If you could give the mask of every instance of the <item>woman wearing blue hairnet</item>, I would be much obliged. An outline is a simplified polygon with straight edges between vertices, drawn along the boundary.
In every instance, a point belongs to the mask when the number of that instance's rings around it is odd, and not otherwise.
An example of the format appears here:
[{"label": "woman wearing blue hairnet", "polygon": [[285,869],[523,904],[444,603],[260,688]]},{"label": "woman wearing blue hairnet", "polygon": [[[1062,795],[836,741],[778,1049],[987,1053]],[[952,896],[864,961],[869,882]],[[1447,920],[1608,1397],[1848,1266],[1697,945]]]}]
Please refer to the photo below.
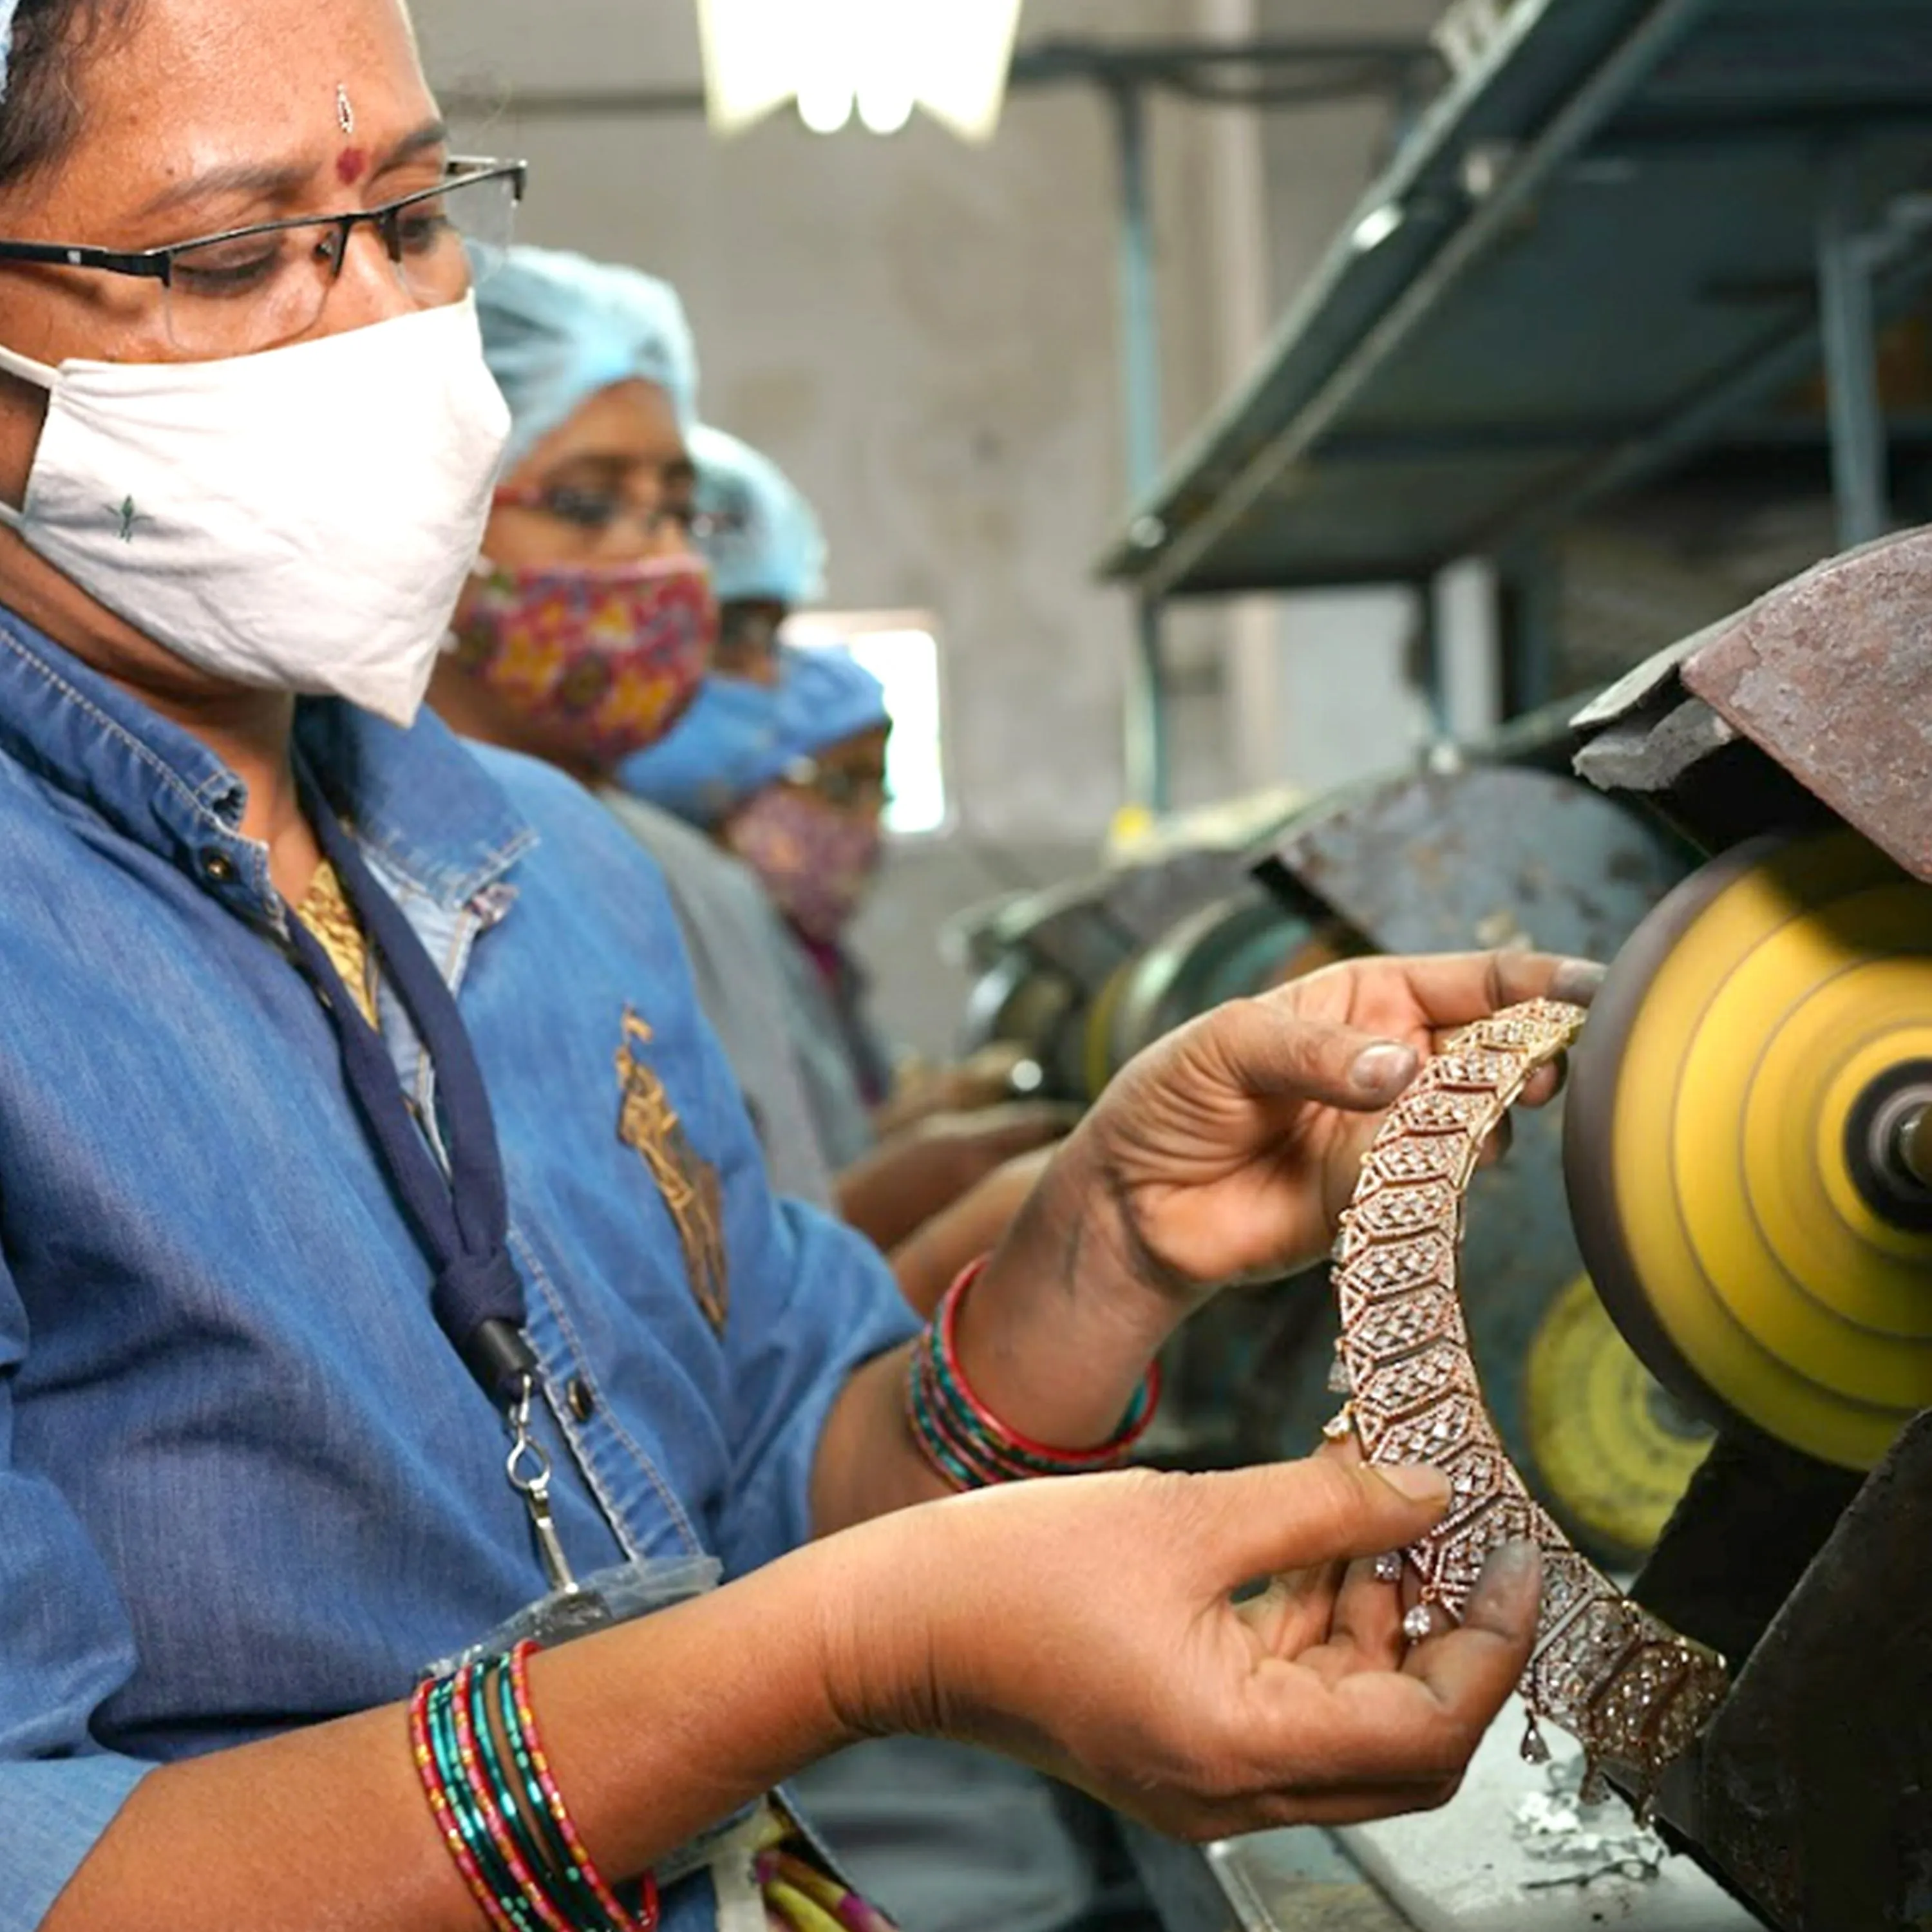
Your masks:
[{"label": "woman wearing blue hairnet", "polygon": [[[964,1064],[938,1067],[890,1051],[866,1015],[865,982],[843,940],[876,863],[886,791],[886,738],[891,726],[878,684],[850,660],[835,654],[814,665],[782,651],[779,632],[792,613],[824,596],[826,548],[817,513],[777,464],[737,437],[702,424],[688,438],[696,472],[697,544],[710,566],[721,618],[714,668],[722,677],[775,688],[790,670],[785,716],[798,768],[818,774],[817,786],[759,798],[727,840],[759,870],[812,967],[794,1014],[808,1085],[826,1144],[844,1159],[929,1113],[993,1106],[1010,1098],[1021,1051],[996,1045]],[[751,797],[742,774],[728,764],[706,783],[706,765],[731,756],[725,740],[746,721],[724,707],[707,735],[704,716],[723,699],[711,689],[674,746],[639,755],[620,773],[627,788],[696,824],[715,829],[724,819],[721,795],[734,788],[739,802]],[[807,790],[831,808],[814,812]]]},{"label": "woman wearing blue hairnet", "polygon": [[[430,701],[464,735],[545,758],[593,788],[658,861],[678,910],[704,1004],[740,1081],[779,1190],[840,1210],[883,1249],[893,1250],[1010,1158],[1058,1136],[1064,1122],[1054,1110],[1033,1106],[973,1120],[938,1118],[878,1149],[862,1120],[857,1138],[827,1130],[839,1114],[825,1094],[841,1063],[802,1059],[803,1036],[789,1022],[796,990],[781,976],[791,948],[749,872],[681,820],[610,787],[620,761],[664,733],[693,700],[712,659],[718,609],[704,558],[693,548],[695,356],[680,303],[662,280],[568,253],[519,246],[507,251],[478,292],[485,355],[512,410],[511,440],[478,566],[466,587]],[[905,1259],[908,1281],[929,1287],[956,1248],[940,1228]],[[999,1229],[975,1211],[958,1238],[983,1243]]]},{"label": "woman wearing blue hairnet", "polygon": [[[1148,1410],[1148,1364],[1220,1284],[1324,1252],[1372,1132],[1443,1028],[1532,993],[1580,991],[1555,961],[1505,956],[1355,964],[1204,1019],[1122,1076],[938,1327],[911,1316],[875,1252],[830,1218],[774,1198],[736,1088],[701,1018],[656,872],[604,807],[545,764],[459,740],[420,706],[483,528],[508,424],[482,353],[462,234],[504,238],[521,169],[452,156],[399,0],[0,0],[0,1932],[478,1932],[868,1924],[788,1808],[786,1780],[857,1738],[908,1731],[988,1743],[1192,1835],[1408,1810],[1445,1798],[1528,1658],[1538,1598],[1534,1546],[1499,1558],[1460,1628],[1406,1646],[1398,1595],[1349,1560],[1414,1541],[1448,1504],[1440,1472],[1368,1470],[1344,1456],[1189,1479],[1109,1468]],[[1242,1582],[1280,1571],[1282,1588],[1238,1604]]]}]

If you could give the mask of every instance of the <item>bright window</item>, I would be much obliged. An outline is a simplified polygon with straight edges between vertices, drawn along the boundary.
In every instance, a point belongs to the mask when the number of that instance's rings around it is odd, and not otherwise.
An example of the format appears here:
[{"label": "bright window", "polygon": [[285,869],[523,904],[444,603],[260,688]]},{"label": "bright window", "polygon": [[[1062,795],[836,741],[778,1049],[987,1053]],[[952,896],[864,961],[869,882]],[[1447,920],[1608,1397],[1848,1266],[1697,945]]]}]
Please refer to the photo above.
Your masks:
[{"label": "bright window", "polygon": [[888,780],[893,796],[885,820],[888,831],[899,836],[930,834],[944,830],[950,818],[944,763],[940,656],[936,624],[929,614],[919,612],[814,612],[793,617],[784,628],[784,641],[802,647],[842,650],[881,681],[893,725],[888,752]]}]

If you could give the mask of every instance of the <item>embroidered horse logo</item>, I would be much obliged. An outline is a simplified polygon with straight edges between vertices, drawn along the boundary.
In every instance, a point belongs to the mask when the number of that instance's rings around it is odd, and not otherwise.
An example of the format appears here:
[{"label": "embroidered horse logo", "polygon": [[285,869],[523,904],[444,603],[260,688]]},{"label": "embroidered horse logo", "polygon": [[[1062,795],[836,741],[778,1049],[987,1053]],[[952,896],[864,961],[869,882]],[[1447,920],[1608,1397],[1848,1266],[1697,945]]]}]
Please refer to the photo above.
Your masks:
[{"label": "embroidered horse logo", "polygon": [[641,1156],[652,1176],[677,1231],[689,1282],[700,1306],[714,1330],[722,1334],[728,1308],[728,1267],[723,1236],[722,1185],[715,1168],[698,1156],[659,1078],[640,1053],[654,1036],[648,1024],[628,1009],[623,1019],[623,1041],[615,1058],[622,1095],[618,1129],[620,1138]]}]

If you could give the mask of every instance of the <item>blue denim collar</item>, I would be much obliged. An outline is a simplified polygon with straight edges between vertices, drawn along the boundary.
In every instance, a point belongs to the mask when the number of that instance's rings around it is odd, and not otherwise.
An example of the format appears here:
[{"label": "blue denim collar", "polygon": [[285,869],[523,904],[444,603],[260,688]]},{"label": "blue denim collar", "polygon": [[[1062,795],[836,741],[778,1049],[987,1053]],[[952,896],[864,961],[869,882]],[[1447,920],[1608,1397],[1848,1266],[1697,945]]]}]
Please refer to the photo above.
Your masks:
[{"label": "blue denim collar", "polygon": [[[265,850],[239,836],[248,792],[241,778],[188,730],[165,719],[8,610],[0,607],[0,752],[91,807],[124,834],[184,869],[206,874],[211,853],[226,853],[238,867],[237,886],[270,904]],[[496,782],[440,721],[427,713],[408,730],[398,729],[336,699],[303,699],[296,706],[296,742],[331,802],[393,878],[453,911],[494,882],[535,842],[535,834]]]}]

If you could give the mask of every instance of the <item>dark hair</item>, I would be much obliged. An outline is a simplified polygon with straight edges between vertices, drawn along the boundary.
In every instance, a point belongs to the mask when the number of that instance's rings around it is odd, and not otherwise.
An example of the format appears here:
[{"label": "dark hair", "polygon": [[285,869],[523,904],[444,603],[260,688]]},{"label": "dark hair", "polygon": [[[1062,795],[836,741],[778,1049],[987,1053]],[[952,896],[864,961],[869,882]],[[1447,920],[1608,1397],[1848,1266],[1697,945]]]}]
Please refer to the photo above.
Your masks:
[{"label": "dark hair", "polygon": [[62,159],[78,136],[83,118],[77,76],[85,56],[102,35],[124,31],[131,22],[140,0],[20,0],[14,19],[4,102],[0,100],[0,190],[16,185]]}]

